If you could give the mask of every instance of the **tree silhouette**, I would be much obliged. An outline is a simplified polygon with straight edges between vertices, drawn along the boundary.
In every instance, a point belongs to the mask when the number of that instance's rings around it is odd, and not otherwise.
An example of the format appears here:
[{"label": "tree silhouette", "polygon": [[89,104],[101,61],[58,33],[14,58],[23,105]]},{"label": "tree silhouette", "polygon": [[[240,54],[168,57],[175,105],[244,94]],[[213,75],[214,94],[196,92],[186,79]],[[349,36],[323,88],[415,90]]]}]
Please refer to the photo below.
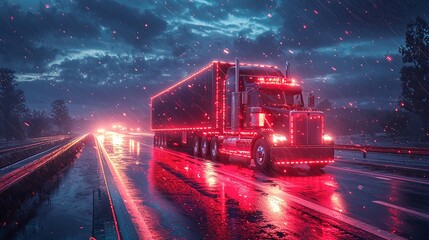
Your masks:
[{"label": "tree silhouette", "polygon": [[405,46],[400,47],[399,51],[402,55],[402,59],[404,64],[401,70],[402,98],[400,105],[409,111],[419,114],[424,125],[424,132],[426,136],[429,136],[429,27],[426,21],[420,17],[416,17],[414,21],[410,22],[407,27],[405,42]]},{"label": "tree silhouette", "polygon": [[61,133],[65,133],[65,132],[70,130],[70,126],[71,122],[70,120],[68,108],[64,100],[60,99],[53,101],[51,105],[52,107],[51,114],[54,124],[58,126],[58,132]]},{"label": "tree silhouette", "polygon": [[41,110],[34,110],[30,112],[32,113],[27,114],[27,119],[26,119],[28,126],[28,136],[31,137],[40,137],[46,135],[48,131],[49,133],[50,127],[50,120],[45,111]]},{"label": "tree silhouette", "polygon": [[22,90],[16,88],[17,83],[16,82],[14,73],[11,69],[5,68],[0,68],[0,130],[0,137],[3,137],[9,140],[14,139],[23,139],[24,135],[21,118],[26,111],[24,94],[23,94]]}]

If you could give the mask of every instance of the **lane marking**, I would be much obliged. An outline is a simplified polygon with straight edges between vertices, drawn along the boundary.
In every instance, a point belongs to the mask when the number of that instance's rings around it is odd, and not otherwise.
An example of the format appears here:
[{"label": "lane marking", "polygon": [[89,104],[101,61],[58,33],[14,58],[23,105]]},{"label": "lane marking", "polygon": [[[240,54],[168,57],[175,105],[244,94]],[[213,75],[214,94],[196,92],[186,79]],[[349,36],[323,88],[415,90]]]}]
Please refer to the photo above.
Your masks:
[{"label": "lane marking", "polygon": [[390,181],[391,179],[390,178],[380,177],[375,177],[375,178],[383,180]]},{"label": "lane marking", "polygon": [[[385,239],[405,239],[401,237],[389,232],[355,219],[337,211],[327,208],[306,200],[290,194],[285,192],[282,190],[278,194],[281,199],[287,200],[325,215],[341,222],[360,229],[379,237]],[[267,186],[261,183],[255,182],[253,179],[252,181],[218,169],[214,169],[214,172],[234,178],[247,183],[256,187],[262,190],[266,190]],[[169,154],[178,157],[183,158],[188,161],[196,163],[197,161],[193,159],[186,155],[181,156],[170,150],[160,149]],[[283,206],[287,208],[286,203],[282,203]],[[151,146],[146,144],[144,145]]]},{"label": "lane marking", "polygon": [[392,208],[405,212],[418,216],[424,218],[429,219],[429,215],[416,211],[402,207],[388,203],[381,201],[371,201],[374,203],[388,207]]},{"label": "lane marking", "polygon": [[397,164],[389,164],[392,162],[374,159],[374,161],[369,160],[364,158],[354,158],[352,159],[357,159],[357,161],[352,160],[351,161],[349,157],[337,156],[337,160],[338,162],[349,163],[372,166],[386,167],[415,171],[429,171],[429,169],[427,169],[427,165],[423,165],[417,166],[419,165],[412,165],[416,167],[413,167],[405,166]]},{"label": "lane marking", "polygon": [[388,178],[397,180],[410,182],[422,184],[427,185],[429,185],[429,181],[426,181],[409,178],[404,177],[400,177],[387,174],[383,174],[366,172],[357,170],[349,169],[338,167],[330,166],[326,166],[326,168],[330,168],[339,170],[351,172],[360,174],[362,175],[366,175],[371,176],[375,178],[380,177],[384,178]]}]

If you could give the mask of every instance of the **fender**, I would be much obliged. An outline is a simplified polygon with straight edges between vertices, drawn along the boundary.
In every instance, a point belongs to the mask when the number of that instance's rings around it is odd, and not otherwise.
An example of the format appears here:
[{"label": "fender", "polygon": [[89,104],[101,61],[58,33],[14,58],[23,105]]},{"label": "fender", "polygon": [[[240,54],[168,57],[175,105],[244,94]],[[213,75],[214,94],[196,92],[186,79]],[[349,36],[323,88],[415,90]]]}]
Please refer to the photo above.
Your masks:
[{"label": "fender", "polygon": [[255,142],[259,139],[265,139],[269,145],[270,147],[271,145],[271,141],[268,140],[270,139],[273,132],[274,131],[265,129],[260,131],[253,137],[251,145],[251,157],[253,160],[253,150]]}]

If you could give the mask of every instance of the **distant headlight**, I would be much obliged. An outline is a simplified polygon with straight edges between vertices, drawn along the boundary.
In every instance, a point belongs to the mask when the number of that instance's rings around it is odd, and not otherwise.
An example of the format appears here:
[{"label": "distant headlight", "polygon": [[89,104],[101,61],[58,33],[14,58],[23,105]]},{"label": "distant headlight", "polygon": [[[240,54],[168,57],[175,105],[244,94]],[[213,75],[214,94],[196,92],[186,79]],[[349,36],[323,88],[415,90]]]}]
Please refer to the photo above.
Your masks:
[{"label": "distant headlight", "polygon": [[326,142],[332,142],[333,140],[333,138],[329,135],[325,134],[324,136],[323,134],[323,141]]},{"label": "distant headlight", "polygon": [[273,134],[273,142],[274,144],[282,142],[286,142],[287,141],[287,137],[281,134]]}]

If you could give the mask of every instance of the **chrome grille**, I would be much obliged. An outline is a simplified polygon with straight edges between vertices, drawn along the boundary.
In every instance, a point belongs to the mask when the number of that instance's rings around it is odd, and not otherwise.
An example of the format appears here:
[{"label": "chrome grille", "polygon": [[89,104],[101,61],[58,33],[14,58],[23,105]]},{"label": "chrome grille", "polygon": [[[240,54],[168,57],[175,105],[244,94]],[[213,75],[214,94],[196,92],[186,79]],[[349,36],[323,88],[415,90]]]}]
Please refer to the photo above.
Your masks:
[{"label": "chrome grille", "polygon": [[303,112],[291,112],[291,122],[290,126],[291,144],[296,145],[318,145],[322,144],[323,127],[324,121],[324,117],[323,113],[319,112],[307,112],[301,111]]}]

